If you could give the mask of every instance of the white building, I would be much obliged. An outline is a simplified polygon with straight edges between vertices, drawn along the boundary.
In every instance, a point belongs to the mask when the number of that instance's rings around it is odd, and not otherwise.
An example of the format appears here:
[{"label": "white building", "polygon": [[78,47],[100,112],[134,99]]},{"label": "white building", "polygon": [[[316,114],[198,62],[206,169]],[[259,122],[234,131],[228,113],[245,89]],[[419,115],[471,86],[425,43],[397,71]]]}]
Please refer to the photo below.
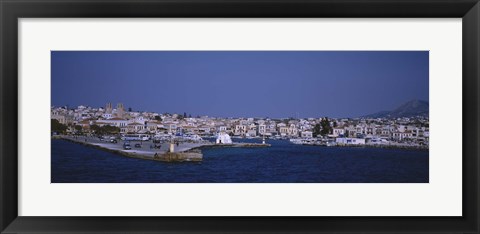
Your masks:
[{"label": "white building", "polygon": [[335,137],[342,135],[345,135],[345,129],[343,128],[333,128],[332,135]]},{"label": "white building", "polygon": [[118,118],[110,118],[112,119],[102,120],[98,120],[97,119],[96,124],[101,125],[107,125],[119,127],[119,128],[127,126],[129,123],[129,121],[124,119]]},{"label": "white building", "polygon": [[313,136],[313,135],[312,131],[302,131],[301,133],[301,137],[304,138],[312,138]]},{"label": "white building", "polygon": [[266,129],[267,129],[265,124],[259,124],[258,127],[258,131],[259,135],[263,135],[262,136],[266,134]]},{"label": "white building", "polygon": [[232,142],[231,137],[227,134],[222,132],[217,135],[216,144],[232,144]]}]

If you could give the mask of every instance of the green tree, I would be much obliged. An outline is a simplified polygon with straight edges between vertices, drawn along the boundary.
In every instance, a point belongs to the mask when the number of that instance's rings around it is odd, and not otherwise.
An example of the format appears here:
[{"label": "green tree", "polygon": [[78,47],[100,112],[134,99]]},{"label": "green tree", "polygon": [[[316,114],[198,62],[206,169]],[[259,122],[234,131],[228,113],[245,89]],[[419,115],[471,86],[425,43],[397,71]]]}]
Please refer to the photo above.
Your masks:
[{"label": "green tree", "polygon": [[313,129],[313,137],[318,137],[316,136],[320,135],[321,130],[321,126],[320,124],[316,124]]},{"label": "green tree", "polygon": [[62,134],[66,132],[67,128],[67,126],[63,124],[62,124],[56,119],[51,119],[51,131],[54,132],[58,133],[62,133]]},{"label": "green tree", "polygon": [[322,129],[321,130],[320,134],[323,136],[330,134],[332,131],[332,127],[330,126],[330,122],[328,118],[326,117],[322,119],[320,123]]},{"label": "green tree", "polygon": [[75,129],[77,133],[81,133],[82,131],[82,126],[80,125],[75,125],[74,128]]},{"label": "green tree", "polygon": [[119,128],[115,126],[106,125],[102,127],[101,126],[101,130],[102,134],[118,134],[120,132],[120,128]]},{"label": "green tree", "polygon": [[94,133],[99,135],[103,135],[101,127],[95,124],[90,126],[90,130]]},{"label": "green tree", "polygon": [[155,120],[160,121],[161,121],[161,117],[157,115],[157,116],[154,117]]}]

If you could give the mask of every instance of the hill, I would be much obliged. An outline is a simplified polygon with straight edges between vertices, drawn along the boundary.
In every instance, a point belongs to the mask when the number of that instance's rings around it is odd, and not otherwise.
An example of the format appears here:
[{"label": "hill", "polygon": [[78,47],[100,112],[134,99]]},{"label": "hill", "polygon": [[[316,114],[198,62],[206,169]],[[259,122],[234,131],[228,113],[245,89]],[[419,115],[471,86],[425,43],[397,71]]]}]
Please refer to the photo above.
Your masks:
[{"label": "hill", "polygon": [[408,102],[391,111],[383,111],[368,115],[362,117],[371,118],[391,118],[412,117],[419,116],[428,117],[429,115],[429,103],[425,101],[419,100],[412,100]]}]

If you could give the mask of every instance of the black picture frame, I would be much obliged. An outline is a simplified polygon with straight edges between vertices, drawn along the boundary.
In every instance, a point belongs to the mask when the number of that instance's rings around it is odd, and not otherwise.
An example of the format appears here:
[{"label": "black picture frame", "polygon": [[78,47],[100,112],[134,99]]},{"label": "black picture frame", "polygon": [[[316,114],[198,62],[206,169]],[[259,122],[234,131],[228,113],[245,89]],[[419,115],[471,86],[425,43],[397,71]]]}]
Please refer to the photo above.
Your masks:
[{"label": "black picture frame", "polygon": [[[158,233],[259,233],[382,232],[388,233],[415,232],[479,233],[479,227],[479,119],[479,106],[480,6],[477,0],[300,0],[224,0],[145,0],[141,1],[129,0],[110,1],[106,0],[95,1],[91,0],[0,0],[1,23],[0,76],[0,167],[0,233]],[[462,127],[463,131],[463,192],[463,215],[459,217],[30,217],[18,216],[18,164],[17,160],[18,148],[18,41],[18,18],[74,17],[104,18],[109,17],[258,17],[320,17],[427,18],[462,18],[463,75],[462,79],[463,117]]]}]

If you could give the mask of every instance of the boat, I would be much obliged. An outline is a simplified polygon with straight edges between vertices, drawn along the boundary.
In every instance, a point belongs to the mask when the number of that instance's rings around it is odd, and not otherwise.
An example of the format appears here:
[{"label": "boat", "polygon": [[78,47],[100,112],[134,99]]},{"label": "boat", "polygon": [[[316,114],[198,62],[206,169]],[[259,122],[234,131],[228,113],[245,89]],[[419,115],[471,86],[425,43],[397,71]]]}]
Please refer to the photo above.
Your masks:
[{"label": "boat", "polygon": [[314,138],[291,138],[289,141],[294,144],[309,145],[316,145],[320,143]]}]

